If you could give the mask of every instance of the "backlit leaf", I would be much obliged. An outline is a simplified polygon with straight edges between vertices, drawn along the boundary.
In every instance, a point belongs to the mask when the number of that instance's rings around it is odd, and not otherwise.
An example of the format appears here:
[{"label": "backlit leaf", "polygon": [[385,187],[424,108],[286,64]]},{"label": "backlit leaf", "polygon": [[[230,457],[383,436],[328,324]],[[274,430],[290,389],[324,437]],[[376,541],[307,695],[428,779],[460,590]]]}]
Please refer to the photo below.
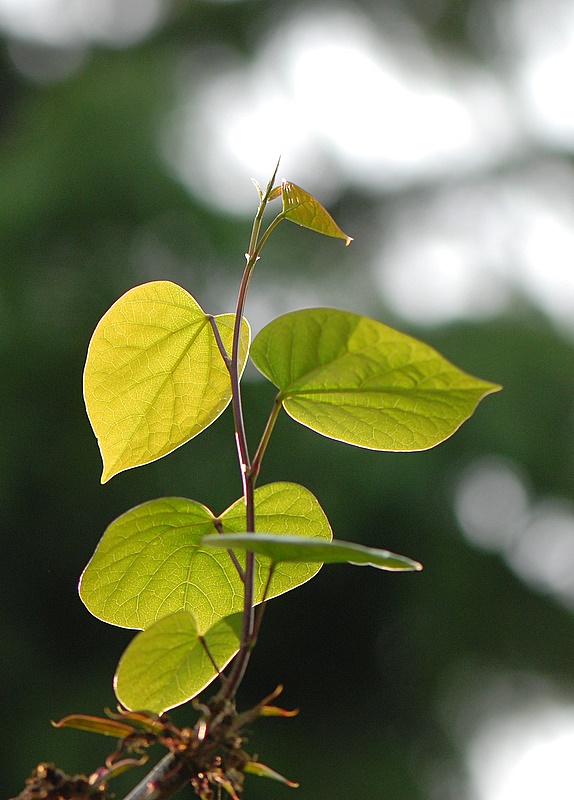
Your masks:
[{"label": "backlit leaf", "polygon": [[[119,298],[98,323],[90,342],[84,374],[84,395],[89,418],[98,440],[104,465],[102,483],[126,469],[154,461],[184,444],[211,424],[225,409],[231,398],[230,378],[207,315],[191,295],[178,285],[167,281],[156,281],[136,287]],[[216,322],[227,353],[231,351],[234,314],[216,316]],[[250,334],[248,323],[242,320],[241,363],[244,367],[249,346]]]},{"label": "backlit leaf", "polygon": [[193,698],[214,680],[218,674],[216,667],[221,671],[238,651],[240,642],[241,613],[220,620],[200,637],[193,614],[188,611],[180,610],[161,619],[135,637],[122,655],[114,679],[114,686],[117,698],[124,707],[132,710],[143,709],[160,714]]},{"label": "backlit leaf", "polygon": [[[226,547],[208,549],[202,545],[203,536],[217,533],[218,520],[224,532],[244,531],[246,523],[244,500],[237,501],[217,519],[205,505],[182,498],[161,498],[137,506],[116,519],[106,530],[80,581],[80,596],[93,615],[112,624],[129,628],[147,628],[157,620],[179,610],[190,610],[196,619],[199,632],[203,633],[220,619],[241,610],[243,606],[243,585]],[[290,483],[274,483],[257,488],[255,492],[256,521],[258,526],[268,531],[330,540],[332,535],[328,521],[316,498],[304,487]],[[320,567],[317,563],[280,565],[274,574],[268,596],[273,597],[292,589],[314,576]],[[261,601],[269,570],[259,565],[255,578],[255,602]]]},{"label": "backlit leaf", "polygon": [[58,722],[52,721],[52,725],[56,728],[72,728],[85,731],[93,732],[122,739],[136,731],[132,725],[115,720],[80,714],[73,714],[63,718]]},{"label": "backlit leaf", "polygon": [[311,195],[293,183],[283,181],[281,189],[283,204],[283,211],[285,218],[299,225],[328,236],[344,239],[348,246],[354,239],[343,232],[323,206]]},{"label": "backlit leaf", "polygon": [[[280,536],[293,535],[327,541],[332,540],[332,533],[328,520],[314,495],[305,488],[295,483],[278,482],[262,486],[255,490],[256,520],[257,529],[268,531]],[[315,562],[304,563],[281,564],[275,569],[268,594],[268,598],[275,597],[306,582],[316,575],[321,566]],[[245,531],[245,505],[242,497],[221,516],[224,534]],[[257,603],[261,601],[268,576],[268,567],[257,563],[255,575],[255,590],[254,595]]]},{"label": "backlit leaf", "polygon": [[474,411],[480,399],[501,387],[468,375],[451,364],[430,346],[374,320],[347,312],[325,308],[316,308],[289,313],[274,320],[257,335],[251,349],[252,360],[261,372],[279,388],[283,407],[295,420],[328,437],[374,450],[407,451],[428,449],[448,438]]},{"label": "backlit leaf", "polygon": [[382,549],[368,547],[339,540],[323,541],[295,536],[279,536],[269,533],[259,533],[255,535],[244,533],[222,535],[220,543],[217,537],[207,536],[203,541],[204,546],[219,546],[223,544],[235,550],[242,548],[268,558],[274,563],[295,562],[347,563],[359,566],[370,566],[389,571],[410,571],[423,569],[419,563],[408,558]]},{"label": "backlit leaf", "polygon": [[283,784],[292,788],[298,788],[299,784],[286,778],[274,770],[259,762],[248,762],[243,769],[244,772],[255,775],[259,777],[265,777]]}]

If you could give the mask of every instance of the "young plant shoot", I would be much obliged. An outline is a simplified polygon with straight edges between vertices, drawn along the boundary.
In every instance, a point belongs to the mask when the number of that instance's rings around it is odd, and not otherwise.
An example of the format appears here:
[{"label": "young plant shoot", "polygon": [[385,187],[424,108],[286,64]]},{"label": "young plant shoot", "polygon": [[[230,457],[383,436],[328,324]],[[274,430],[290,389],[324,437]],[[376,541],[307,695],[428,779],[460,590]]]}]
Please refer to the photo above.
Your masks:
[{"label": "young plant shoot", "polygon": [[[324,564],[339,562],[391,571],[418,571],[422,566],[409,557],[332,538],[331,527],[318,499],[305,487],[285,482],[257,485],[262,465],[280,411],[323,436],[371,450],[403,452],[430,449],[452,435],[473,413],[481,399],[501,388],[462,372],[427,345],[376,320],[333,308],[309,308],[288,313],[269,323],[253,340],[244,311],[250,283],[266,242],[283,219],[352,243],[320,203],[303,189],[287,181],[275,186],[276,171],[264,191],[258,186],[259,199],[234,313],[211,316],[184,288],[163,279],[135,287],[119,298],[98,323],[89,345],[84,375],[84,401],[103,459],[102,483],[123,471],[162,458],[200,434],[231,404],[238,464],[244,493],[229,508],[213,511],[196,499],[163,496],[128,510],[109,525],[81,577],[79,595],[91,614],[110,624],[139,630],[121,657],[113,680],[120,711],[105,718],[72,715],[56,723],[116,737],[118,745],[103,767],[86,778],[80,797],[109,797],[114,775],[146,760],[150,745],[164,746],[163,757],[128,795],[129,800],[161,800],[189,784],[203,800],[219,797],[221,790],[238,800],[246,772],[297,786],[244,751],[244,729],[261,716],[291,716],[272,703],[282,688],[252,709],[238,711],[236,696],[257,639],[266,602],[310,580]],[[241,382],[247,358],[278,389],[261,439],[253,445],[244,422]],[[166,711],[193,700],[191,725],[181,730],[171,723]],[[44,788],[58,779],[65,788],[75,779],[54,770],[32,776]],[[264,211],[275,204],[281,207],[265,228]],[[197,696],[214,683],[211,694],[200,703]]]}]

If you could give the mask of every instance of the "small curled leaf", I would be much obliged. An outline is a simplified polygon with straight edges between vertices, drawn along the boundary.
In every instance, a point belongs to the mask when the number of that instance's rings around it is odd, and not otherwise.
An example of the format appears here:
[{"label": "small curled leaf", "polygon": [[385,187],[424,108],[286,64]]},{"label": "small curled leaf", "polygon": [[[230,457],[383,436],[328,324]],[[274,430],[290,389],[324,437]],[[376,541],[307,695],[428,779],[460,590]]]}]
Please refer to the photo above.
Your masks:
[{"label": "small curled leaf", "polygon": [[276,186],[270,193],[269,198],[269,202],[270,202],[282,196],[282,186]]},{"label": "small curled leaf", "polygon": [[286,710],[276,706],[266,705],[261,707],[260,715],[264,717],[280,717],[289,718],[297,716],[299,713],[299,709]]},{"label": "small curled leaf", "polygon": [[52,726],[56,728],[70,728],[97,733],[122,739],[129,735],[133,734],[136,730],[133,726],[119,721],[87,715],[79,714],[73,714],[63,718],[58,722],[51,721]]},{"label": "small curled leaf", "polygon": [[259,777],[265,777],[284,784],[292,788],[298,788],[300,784],[289,780],[274,770],[259,762],[248,762],[244,768],[244,772],[255,775]]},{"label": "small curled leaf", "polygon": [[285,218],[299,225],[328,236],[344,239],[347,246],[352,242],[353,238],[344,233],[326,210],[314,197],[298,186],[287,181],[283,181],[281,188],[283,203],[283,213]]}]

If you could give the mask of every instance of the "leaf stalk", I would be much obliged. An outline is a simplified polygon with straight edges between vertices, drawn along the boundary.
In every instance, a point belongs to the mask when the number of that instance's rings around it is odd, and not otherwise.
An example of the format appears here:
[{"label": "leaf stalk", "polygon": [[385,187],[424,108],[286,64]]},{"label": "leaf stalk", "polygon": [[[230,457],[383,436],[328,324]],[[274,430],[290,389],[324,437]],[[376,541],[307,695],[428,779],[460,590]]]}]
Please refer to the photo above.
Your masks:
[{"label": "leaf stalk", "polygon": [[[264,447],[257,450],[258,457],[256,470],[253,469],[249,451],[244,419],[239,364],[239,355],[241,336],[241,327],[249,286],[254,269],[264,245],[283,217],[282,212],[272,221],[260,238],[260,233],[265,210],[273,191],[273,187],[279,165],[279,160],[265,191],[261,196],[260,203],[253,224],[246,260],[246,264],[239,289],[236,310],[231,358],[229,366],[232,394],[232,406],[234,418],[236,444],[246,509],[246,532],[255,533],[255,511],[254,496],[255,486],[263,454],[270,435],[270,429]],[[232,700],[244,676],[257,635],[258,625],[255,624],[254,603],[254,587],[255,553],[247,552],[245,561],[243,613],[240,649],[235,659],[228,679],[216,697],[218,702]]]}]

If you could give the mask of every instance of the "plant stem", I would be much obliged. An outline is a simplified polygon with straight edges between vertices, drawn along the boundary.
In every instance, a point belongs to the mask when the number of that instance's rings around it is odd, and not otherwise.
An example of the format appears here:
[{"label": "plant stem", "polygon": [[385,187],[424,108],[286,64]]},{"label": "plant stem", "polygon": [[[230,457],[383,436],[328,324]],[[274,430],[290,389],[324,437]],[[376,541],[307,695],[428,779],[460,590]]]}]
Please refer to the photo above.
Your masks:
[{"label": "plant stem", "polygon": [[282,212],[276,216],[265,231],[257,245],[254,254],[257,260],[259,257],[259,255],[264,245],[269,237],[273,231],[282,220],[286,218],[283,212]]},{"label": "plant stem", "polygon": [[275,399],[274,404],[264,430],[263,434],[252,462],[251,469],[252,474],[255,480],[260,472],[261,463],[267,447],[277,419],[282,407],[282,401],[279,393]]},{"label": "plant stem", "polygon": [[183,787],[188,780],[181,775],[174,772],[173,778],[170,777],[170,773],[176,769],[178,763],[174,754],[170,752],[165,755],[150,771],[122,800],[165,800]]},{"label": "plant stem", "polygon": [[[235,435],[246,510],[246,532],[255,533],[255,515],[254,492],[259,469],[253,471],[249,452],[243,412],[239,359],[241,339],[241,327],[250,281],[263,246],[272,231],[283,218],[281,214],[273,220],[261,238],[259,238],[264,212],[272,191],[279,163],[277,162],[273,175],[260,199],[260,203],[253,223],[248,251],[246,255],[246,263],[238,294],[234,327],[231,360],[229,367],[232,392],[232,404],[235,428]],[[240,649],[235,659],[228,680],[217,695],[217,700],[232,700],[244,676],[256,636],[254,619],[254,586],[255,554],[247,551],[245,559],[243,613]]]},{"label": "plant stem", "polygon": [[[235,568],[242,583],[245,581],[245,574],[244,570],[238,560],[233,550],[228,549],[228,553]],[[213,521],[214,526],[220,535],[224,533],[222,524],[221,520],[218,518]]]},{"label": "plant stem", "polygon": [[275,564],[271,564],[267,580],[265,586],[262,600],[255,611],[254,628],[252,635],[251,648],[255,646],[265,610],[268,593],[275,570]]},{"label": "plant stem", "polygon": [[223,359],[229,372],[231,369],[231,359],[227,353],[221,337],[221,335],[214,316],[210,314],[208,315],[208,319],[213,331],[219,351]]}]

